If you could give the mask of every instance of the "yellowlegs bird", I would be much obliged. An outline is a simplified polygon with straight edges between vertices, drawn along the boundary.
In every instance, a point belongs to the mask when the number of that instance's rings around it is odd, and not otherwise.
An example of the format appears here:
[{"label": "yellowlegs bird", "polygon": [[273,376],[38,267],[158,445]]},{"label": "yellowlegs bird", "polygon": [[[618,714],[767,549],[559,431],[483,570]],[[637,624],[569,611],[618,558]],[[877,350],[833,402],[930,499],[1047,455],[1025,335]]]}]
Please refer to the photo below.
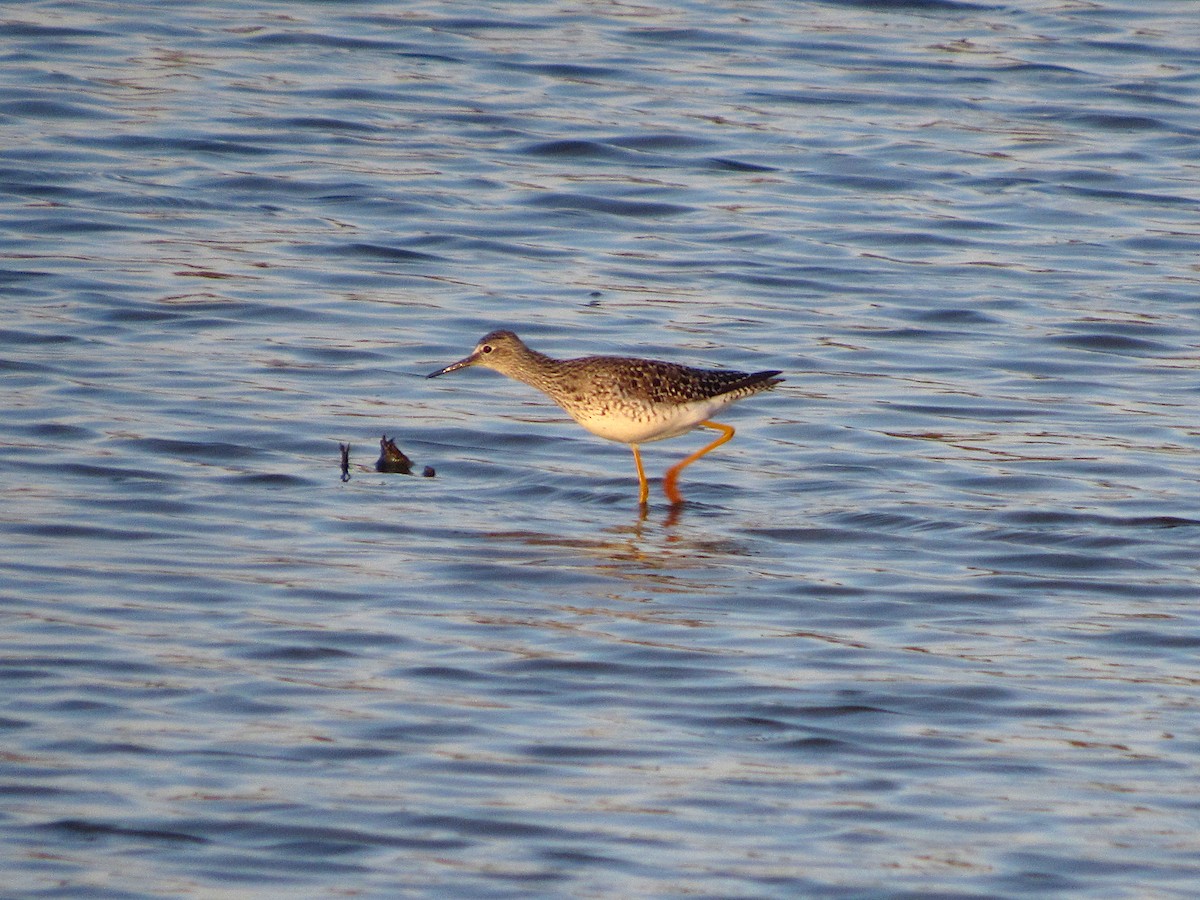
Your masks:
[{"label": "yellowlegs bird", "polygon": [[469,356],[426,376],[432,378],[475,365],[486,367],[543,391],[587,430],[601,437],[630,444],[635,460],[640,487],[639,503],[646,504],[649,490],[639,451],[640,443],[676,437],[700,426],[722,432],[720,437],[667,470],[663,482],[664,493],[674,504],[683,500],[675,484],[682,469],[734,437],[735,428],[709,420],[709,416],[737,401],[772,388],[782,381],[779,371],[744,372],[694,368],[667,362],[628,357],[596,356],[559,360],[530,349],[512,331],[498,330],[485,335]]}]

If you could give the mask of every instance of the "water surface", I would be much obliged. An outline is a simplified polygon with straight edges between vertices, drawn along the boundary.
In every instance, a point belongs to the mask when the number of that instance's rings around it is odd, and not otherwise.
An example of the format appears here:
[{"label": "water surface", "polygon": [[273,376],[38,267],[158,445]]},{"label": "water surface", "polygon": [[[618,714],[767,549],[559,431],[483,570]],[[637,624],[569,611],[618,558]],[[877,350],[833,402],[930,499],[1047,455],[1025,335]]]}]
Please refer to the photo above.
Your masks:
[{"label": "water surface", "polygon": [[[0,604],[3,678],[0,839],[6,896],[364,896],[1192,897],[1200,880],[1197,684],[1200,174],[1200,26],[1190,3],[934,3],[621,4],[27,3],[3,14],[0,174]],[[705,438],[695,435],[643,448],[654,493],[642,514],[629,450],[590,436],[529,388],[480,370],[424,380],[501,325],[555,356],[626,352],[706,366],[785,370],[787,383],[728,412],[738,438],[685,471],[683,507],[666,504],[657,477]],[[378,474],[372,468],[383,432],[436,478]],[[340,480],[338,443],[351,445],[349,481]]]}]

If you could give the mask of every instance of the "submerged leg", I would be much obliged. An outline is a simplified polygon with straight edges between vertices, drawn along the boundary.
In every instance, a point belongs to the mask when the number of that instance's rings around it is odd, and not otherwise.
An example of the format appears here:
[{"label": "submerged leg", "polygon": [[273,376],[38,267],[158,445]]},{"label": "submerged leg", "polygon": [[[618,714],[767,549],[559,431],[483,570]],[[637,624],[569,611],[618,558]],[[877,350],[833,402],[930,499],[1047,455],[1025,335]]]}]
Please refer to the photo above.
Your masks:
[{"label": "submerged leg", "polygon": [[630,444],[636,464],[639,481],[639,504],[644,505],[647,503],[649,490],[648,483],[644,471],[640,455],[639,449],[637,444]]},{"label": "submerged leg", "polygon": [[706,454],[733,438],[735,431],[733,427],[705,419],[700,425],[711,429],[721,431],[722,435],[714,441],[684,459],[666,471],[663,482],[663,489],[671,503],[681,503],[683,499],[677,488],[676,484],[680,471]]}]

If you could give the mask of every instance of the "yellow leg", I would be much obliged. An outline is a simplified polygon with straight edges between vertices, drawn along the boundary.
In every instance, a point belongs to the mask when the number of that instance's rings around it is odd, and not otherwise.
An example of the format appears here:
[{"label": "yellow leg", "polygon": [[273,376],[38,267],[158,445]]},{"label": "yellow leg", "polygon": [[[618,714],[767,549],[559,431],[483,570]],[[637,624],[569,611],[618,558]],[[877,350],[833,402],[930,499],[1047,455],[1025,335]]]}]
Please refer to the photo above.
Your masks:
[{"label": "yellow leg", "polygon": [[647,502],[648,498],[649,488],[642,463],[638,446],[637,444],[630,444],[636,464],[639,481],[639,503],[644,506]]},{"label": "yellow leg", "polygon": [[671,503],[681,503],[683,499],[676,486],[677,479],[681,470],[734,437],[735,431],[733,427],[708,420],[698,423],[703,427],[723,432],[721,437],[692,454],[667,470],[664,476],[663,489]]}]

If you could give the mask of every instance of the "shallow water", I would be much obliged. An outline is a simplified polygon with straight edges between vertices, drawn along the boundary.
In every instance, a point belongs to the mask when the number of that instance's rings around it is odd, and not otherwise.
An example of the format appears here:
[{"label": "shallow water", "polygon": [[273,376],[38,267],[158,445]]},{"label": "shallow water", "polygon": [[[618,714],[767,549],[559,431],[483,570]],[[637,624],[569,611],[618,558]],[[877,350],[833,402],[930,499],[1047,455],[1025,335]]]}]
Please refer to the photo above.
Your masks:
[{"label": "shallow water", "polygon": [[[6,896],[916,896],[1194,897],[1200,882],[1197,655],[1200,309],[1200,22],[1188,3],[916,3],[604,4],[30,3],[4,13],[0,166],[0,364],[1,866]],[[685,505],[671,509],[657,488],[660,472],[706,439],[699,434],[643,448],[654,494],[642,515],[629,450],[590,436],[529,388],[479,369],[425,381],[499,325],[555,356],[626,352],[699,365],[785,370],[787,383],[728,412],[738,438],[684,472]],[[434,479],[375,473],[379,435],[385,432]],[[350,444],[350,480],[340,481],[338,443]]]}]

